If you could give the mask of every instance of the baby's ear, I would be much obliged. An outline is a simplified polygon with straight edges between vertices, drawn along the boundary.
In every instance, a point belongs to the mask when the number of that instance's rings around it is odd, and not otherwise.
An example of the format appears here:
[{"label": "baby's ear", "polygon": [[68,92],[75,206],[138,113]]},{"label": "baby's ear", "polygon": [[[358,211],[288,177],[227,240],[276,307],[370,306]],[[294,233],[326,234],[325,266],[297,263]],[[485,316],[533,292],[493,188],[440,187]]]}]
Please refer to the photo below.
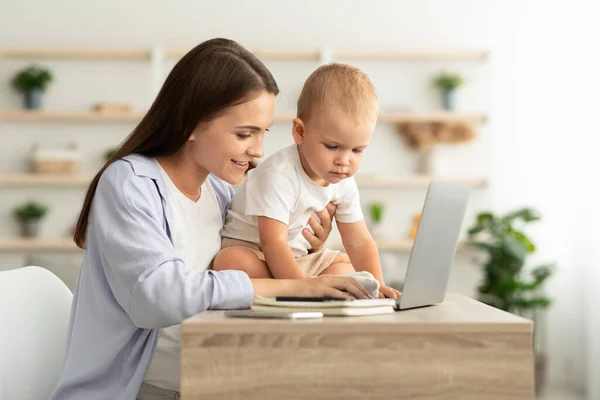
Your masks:
[{"label": "baby's ear", "polygon": [[298,145],[302,144],[305,134],[305,127],[304,123],[301,119],[297,118],[293,118],[293,123],[292,132],[295,143]]}]

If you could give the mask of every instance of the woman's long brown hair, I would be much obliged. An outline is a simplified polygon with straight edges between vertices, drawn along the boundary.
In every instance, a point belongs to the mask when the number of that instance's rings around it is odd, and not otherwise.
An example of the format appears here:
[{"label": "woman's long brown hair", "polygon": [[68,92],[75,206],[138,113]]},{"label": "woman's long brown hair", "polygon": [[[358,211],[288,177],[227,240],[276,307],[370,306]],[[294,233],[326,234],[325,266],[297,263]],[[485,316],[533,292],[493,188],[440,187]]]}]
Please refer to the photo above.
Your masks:
[{"label": "woman's long brown hair", "polygon": [[77,247],[85,248],[89,214],[94,196],[101,176],[108,166],[122,157],[135,153],[149,157],[168,156],[177,152],[187,141],[190,135],[200,123],[207,122],[214,118],[226,108],[245,101],[255,93],[266,91],[277,95],[279,90],[274,78],[265,65],[250,52],[232,40],[218,38],[206,41],[191,50],[174,66],[149,110],[138,125],[96,175],[87,190],[83,206],[78,219],[74,239]]}]

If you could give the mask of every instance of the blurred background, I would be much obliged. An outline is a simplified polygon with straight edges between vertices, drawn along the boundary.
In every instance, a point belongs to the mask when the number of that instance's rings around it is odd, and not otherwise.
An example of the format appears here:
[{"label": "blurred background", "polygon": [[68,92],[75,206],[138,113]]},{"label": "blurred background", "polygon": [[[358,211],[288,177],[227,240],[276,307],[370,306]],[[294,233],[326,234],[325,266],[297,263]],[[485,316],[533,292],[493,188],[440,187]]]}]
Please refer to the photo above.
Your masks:
[{"label": "blurred background", "polygon": [[[207,1],[78,1],[2,0],[0,4],[0,271],[35,264],[51,269],[73,290],[82,254],[72,243],[71,235],[89,179],[104,163],[108,154],[130,133],[151,102],[171,68],[184,53],[207,38],[222,37],[233,39],[255,52],[271,70],[281,88],[275,122],[265,141],[266,156],[292,143],[291,126],[297,98],[306,77],[321,64],[334,61],[354,64],[370,76],[379,93],[381,117],[358,178],[366,218],[379,244],[386,279],[400,288],[428,182],[433,178],[467,183],[473,190],[448,290],[463,293],[495,306],[535,320],[536,378],[541,399],[600,399],[600,357],[599,268],[598,161],[598,129],[594,120],[599,95],[596,5],[582,1],[403,0]],[[330,246],[339,246],[339,236],[333,232]]]}]

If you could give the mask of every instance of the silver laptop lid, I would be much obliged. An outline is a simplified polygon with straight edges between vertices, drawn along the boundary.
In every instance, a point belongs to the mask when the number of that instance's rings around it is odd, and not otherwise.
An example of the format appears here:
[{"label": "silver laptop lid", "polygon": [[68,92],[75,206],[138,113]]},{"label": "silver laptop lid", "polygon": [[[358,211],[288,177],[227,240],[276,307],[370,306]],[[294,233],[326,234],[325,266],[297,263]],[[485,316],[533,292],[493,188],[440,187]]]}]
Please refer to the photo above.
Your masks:
[{"label": "silver laptop lid", "polygon": [[432,181],[429,186],[425,200],[415,240],[411,251],[406,275],[399,306],[402,309],[425,306],[443,302],[448,284],[451,267],[458,242],[471,189],[467,186],[459,184],[437,181]]}]

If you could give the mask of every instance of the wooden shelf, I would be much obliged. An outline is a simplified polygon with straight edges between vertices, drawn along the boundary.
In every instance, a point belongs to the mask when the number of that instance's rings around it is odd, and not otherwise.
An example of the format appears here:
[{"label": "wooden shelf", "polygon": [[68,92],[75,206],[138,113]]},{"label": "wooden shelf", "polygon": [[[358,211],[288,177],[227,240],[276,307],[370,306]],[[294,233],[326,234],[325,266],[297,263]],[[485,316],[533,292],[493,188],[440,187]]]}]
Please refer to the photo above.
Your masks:
[{"label": "wooden shelf", "polygon": [[[476,188],[483,188],[487,186],[488,181],[484,178],[455,178],[441,177],[419,176],[419,175],[399,177],[381,177],[362,175],[357,175],[355,178],[357,183],[360,188],[391,189],[414,188],[426,188],[433,179],[464,184]],[[15,187],[32,186],[43,186],[72,187],[85,186],[89,184],[93,177],[88,175],[68,175],[27,173],[25,174],[8,174],[0,175],[0,186],[11,186]]]},{"label": "wooden shelf", "polygon": [[396,112],[398,113],[390,112],[382,112],[379,118],[379,122],[392,122],[396,123],[407,122],[451,122],[466,121],[476,123],[484,123],[487,119],[487,115],[480,113],[470,113],[450,112],[440,111],[438,112]]},{"label": "wooden shelf", "polygon": [[[357,175],[355,178],[359,188],[390,189],[426,188],[433,179],[464,184],[476,188],[483,188],[487,186],[488,181],[484,178],[457,178],[441,177],[419,176],[419,175],[399,177],[380,177],[364,175]],[[25,174],[10,174],[0,175],[0,186],[11,186],[15,187],[32,186],[83,187],[88,185],[91,181],[93,177],[88,175],[68,175],[27,173]]]},{"label": "wooden shelf", "polygon": [[359,51],[350,50],[346,51],[333,51],[333,57],[337,59],[370,60],[394,60],[417,61],[483,61],[487,59],[488,55],[487,51],[477,50],[371,50]]},{"label": "wooden shelf", "polygon": [[30,48],[0,48],[0,58],[10,58],[29,59],[33,58],[52,59],[80,59],[103,60],[150,60],[151,56],[151,50],[142,48],[98,48],[94,49],[73,47],[73,48],[32,47]]},{"label": "wooden shelf", "polygon": [[19,122],[130,122],[134,123],[140,121],[145,112],[112,112],[80,111],[46,111],[10,110],[0,111],[0,121]]},{"label": "wooden shelf", "polygon": [[68,238],[62,239],[38,238],[11,238],[7,239],[0,239],[0,252],[80,252],[83,251],[76,246],[72,239]]},{"label": "wooden shelf", "polygon": [[[40,238],[11,238],[7,239],[0,239],[0,252],[78,252],[83,251],[74,244],[72,239],[68,238],[62,239]],[[412,249],[413,241],[409,239],[401,239],[397,240],[387,239],[378,239],[376,241],[380,251],[395,252],[407,252]],[[332,249],[343,250],[342,243],[335,243],[327,247]],[[460,242],[457,248],[459,250],[464,250],[467,246],[464,242]]]},{"label": "wooden shelf", "polygon": [[357,185],[361,188],[391,189],[402,188],[427,188],[432,179],[463,184],[476,188],[483,188],[487,186],[488,182],[486,178],[461,178],[439,177],[434,177],[423,175],[418,175],[398,177],[382,177],[363,175],[357,175],[355,178]]},{"label": "wooden shelf", "polygon": [[[107,112],[85,111],[53,111],[43,110],[39,111],[19,110],[0,110],[0,121],[13,122],[88,122],[92,123],[99,122],[127,122],[136,123],[145,115],[145,111],[127,112]],[[484,114],[478,113],[429,112],[405,112],[403,113],[381,113],[379,121],[385,123],[416,122],[437,122],[468,121],[476,123],[483,123],[488,119]],[[286,122],[291,122],[296,115],[293,111],[275,113],[274,121],[279,123]]]},{"label": "wooden shelf", "polygon": [[[377,246],[380,252],[407,252],[411,251],[414,242],[410,239],[376,239]],[[344,250],[342,243],[335,243],[330,246],[326,246],[332,249],[339,250]],[[465,250],[469,246],[464,242],[459,242],[456,250]]]},{"label": "wooden shelf", "polygon": [[[282,60],[304,60],[319,61],[325,51],[333,59],[374,60],[436,61],[483,61],[487,59],[489,52],[482,50],[422,49],[390,50],[354,50],[316,49],[290,50],[264,49],[250,49],[259,59]],[[100,48],[78,47],[26,47],[24,48],[0,48],[0,57],[5,58],[30,59],[61,59],[72,60],[76,59],[89,60],[150,60],[152,56],[152,48]],[[191,48],[167,48],[163,50],[164,58],[172,60],[179,59],[189,51]]]},{"label": "wooden shelf", "polygon": [[[256,56],[260,59],[265,59],[289,61],[296,60],[319,60],[321,56],[321,52],[318,50],[280,50],[282,51],[263,49],[248,49]],[[177,60],[183,57],[190,49],[167,49],[164,53],[165,59],[173,60]]]},{"label": "wooden shelf", "polygon": [[[417,61],[483,61],[487,59],[488,55],[487,51],[477,50],[355,50],[334,50],[328,53],[332,59],[373,60],[394,60]],[[279,50],[257,49],[249,49],[260,59],[283,60],[313,60],[317,61],[321,59],[322,52],[319,50]],[[189,51],[184,49],[169,49],[165,51],[165,58],[170,59],[179,59]]]},{"label": "wooden shelf", "polygon": [[28,174],[24,174],[0,175],[0,186],[26,187],[29,186],[33,187],[40,186],[69,187],[83,187],[88,185],[91,181],[93,177],[86,175],[70,175],[48,174],[40,174],[30,173]]}]

